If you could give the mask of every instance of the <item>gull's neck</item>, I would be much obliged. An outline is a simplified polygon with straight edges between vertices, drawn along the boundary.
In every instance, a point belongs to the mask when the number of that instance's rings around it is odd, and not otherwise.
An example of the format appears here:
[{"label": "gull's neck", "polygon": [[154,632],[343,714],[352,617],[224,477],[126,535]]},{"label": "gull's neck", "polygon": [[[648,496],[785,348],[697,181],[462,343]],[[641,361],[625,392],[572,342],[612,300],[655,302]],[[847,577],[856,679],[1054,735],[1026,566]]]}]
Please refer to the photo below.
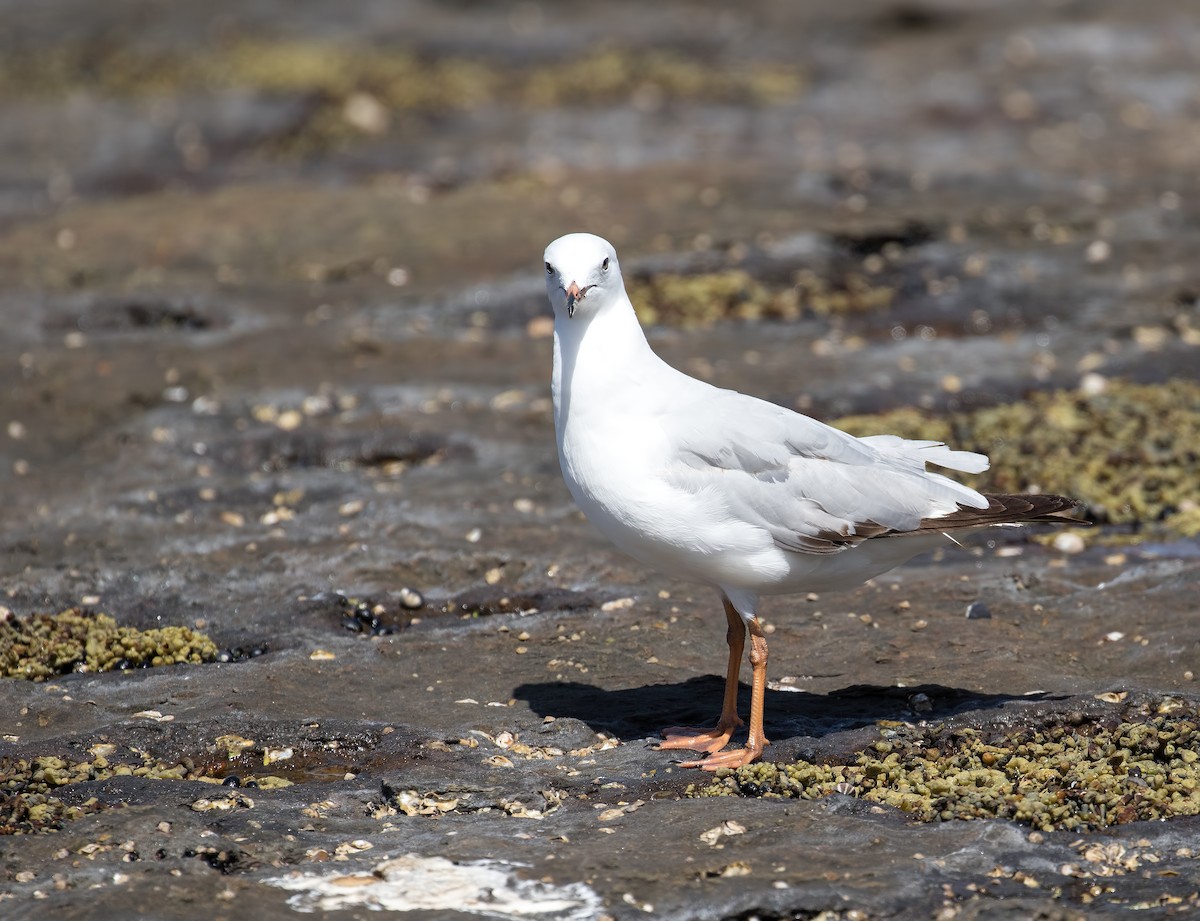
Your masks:
[{"label": "gull's neck", "polygon": [[569,420],[572,407],[590,396],[611,403],[621,403],[617,388],[635,386],[663,364],[650,348],[627,295],[622,291],[613,302],[588,315],[571,318],[560,312],[555,316],[553,377],[552,383],[555,417],[560,433]]}]

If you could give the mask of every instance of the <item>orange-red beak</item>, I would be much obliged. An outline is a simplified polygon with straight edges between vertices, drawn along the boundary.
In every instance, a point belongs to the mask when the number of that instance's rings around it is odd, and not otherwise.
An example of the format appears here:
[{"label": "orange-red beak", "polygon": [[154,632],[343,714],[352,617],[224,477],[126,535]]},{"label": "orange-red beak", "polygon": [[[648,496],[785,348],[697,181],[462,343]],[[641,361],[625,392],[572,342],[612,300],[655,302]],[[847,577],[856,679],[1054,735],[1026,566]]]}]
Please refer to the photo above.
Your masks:
[{"label": "orange-red beak", "polygon": [[566,290],[568,317],[572,318],[575,311],[576,302],[584,297],[584,293],[573,280]]}]

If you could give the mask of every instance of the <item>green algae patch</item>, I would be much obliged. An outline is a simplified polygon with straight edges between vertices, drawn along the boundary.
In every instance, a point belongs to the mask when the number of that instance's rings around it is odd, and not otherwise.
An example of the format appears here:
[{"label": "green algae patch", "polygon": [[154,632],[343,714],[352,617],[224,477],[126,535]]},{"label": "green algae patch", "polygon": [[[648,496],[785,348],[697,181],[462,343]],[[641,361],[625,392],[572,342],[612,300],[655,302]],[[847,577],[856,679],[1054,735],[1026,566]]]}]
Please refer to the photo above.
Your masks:
[{"label": "green algae patch", "polygon": [[[13,835],[60,830],[67,822],[101,811],[102,807],[94,797],[80,804],[67,804],[57,797],[36,793],[10,795],[0,792],[0,835]],[[0,762],[0,771],[8,771],[8,766]]]},{"label": "green algae patch", "polygon": [[409,114],[437,117],[500,103],[527,109],[629,103],[649,111],[671,101],[696,100],[744,105],[777,103],[793,97],[805,86],[799,71],[790,65],[766,62],[717,66],[703,57],[653,49],[600,49],[593,53],[532,65],[476,57],[418,53],[396,48],[355,46],[333,42],[277,39],[246,39],[214,47],[168,50],[111,42],[76,43],[32,51],[13,47],[0,54],[0,99],[31,94],[62,95],[81,90],[131,98],[233,90],[304,97],[308,104],[306,113],[282,144],[292,150],[330,147],[389,130],[395,120]]},{"label": "green algae patch", "polygon": [[1159,714],[1108,728],[1069,719],[995,735],[968,728],[922,727],[894,724],[883,727],[882,738],[844,764],[801,761],[789,764],[756,763],[739,769],[718,771],[714,783],[688,789],[688,796],[746,796],[812,799],[837,792],[894,807],[923,822],[987,818],[1010,819],[1042,830],[1095,828],[1130,822],[1200,814],[1200,715],[1195,707],[1167,699],[1158,705]]},{"label": "green algae patch", "polygon": [[[78,804],[69,804],[55,794],[65,786],[92,781],[103,781],[124,775],[164,781],[198,781],[213,784],[228,784],[227,780],[211,774],[190,759],[174,762],[155,759],[143,752],[133,750],[134,761],[109,760],[116,752],[115,744],[95,744],[89,751],[91,759],[75,760],[51,755],[29,758],[0,758],[0,835],[15,835],[59,830],[71,821],[107,808],[93,797]],[[276,789],[292,785],[286,778],[269,775],[260,777],[252,776],[238,779],[237,786],[264,789]]]},{"label": "green algae patch", "polygon": [[793,300],[778,292],[774,292],[742,270],[728,270],[689,276],[665,273],[629,279],[628,293],[642,323],[646,325],[666,324],[689,328],[707,326],[726,318],[748,319],[769,316],[780,317],[795,316],[798,312]]},{"label": "green algae patch", "polygon": [[641,49],[607,49],[533,69],[517,78],[517,91],[525,104],[535,107],[604,103],[629,99],[645,107],[658,101],[692,99],[742,104],[783,102],[795,96],[804,83],[798,71],[791,66],[764,62],[715,66],[713,62],[675,52]]},{"label": "green algae patch", "polygon": [[991,456],[991,470],[970,480],[975,487],[988,492],[1046,492],[1068,495],[1085,502],[1089,517],[1101,522],[1144,525],[1158,522],[1170,532],[1185,536],[1200,534],[1200,484],[1195,473],[1200,465],[1200,382],[1178,379],[1150,386],[1111,380],[1099,393],[1070,390],[1035,393],[1018,403],[939,415],[910,408],[838,419],[833,424],[859,436],[887,432],[910,438],[938,439],[961,449],[980,451]]},{"label": "green algae patch", "polygon": [[417,53],[406,49],[357,46],[324,41],[247,39],[208,48],[169,50],[103,42],[68,44],[35,51],[13,48],[0,55],[0,96],[65,93],[82,88],[123,96],[174,94],[184,90],[244,89],[282,93],[321,94],[342,100],[357,92],[369,93],[397,111],[466,111],[497,101],[535,108],[642,101],[643,107],[665,101],[691,99],[739,104],[784,102],[805,86],[800,71],[788,64],[766,62],[721,66],[700,56],[665,50],[603,48],[591,53],[529,66],[477,57]]},{"label": "green algae patch", "polygon": [[739,268],[689,275],[662,273],[647,277],[635,276],[629,280],[628,291],[640,319],[646,325],[664,324],[688,328],[706,327],[723,320],[792,320],[804,315],[846,314],[886,310],[892,303],[896,291],[890,287],[873,285],[862,276],[850,274],[836,284],[809,270],[797,272],[792,284],[784,287],[770,287]]},{"label": "green algae patch", "polygon": [[36,613],[26,618],[10,616],[0,621],[0,676],[38,681],[73,672],[94,672],[185,663],[213,662],[219,651],[208,636],[185,627],[176,626],[143,630],[119,625],[108,614],[88,612],[76,606],[56,614]]}]

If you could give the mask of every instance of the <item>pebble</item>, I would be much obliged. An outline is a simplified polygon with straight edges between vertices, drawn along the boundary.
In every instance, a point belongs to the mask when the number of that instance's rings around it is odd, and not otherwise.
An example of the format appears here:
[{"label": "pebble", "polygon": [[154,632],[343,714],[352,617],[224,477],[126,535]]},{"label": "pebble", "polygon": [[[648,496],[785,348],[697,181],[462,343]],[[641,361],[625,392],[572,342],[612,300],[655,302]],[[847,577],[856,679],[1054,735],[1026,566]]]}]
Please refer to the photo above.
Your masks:
[{"label": "pebble", "polygon": [[303,417],[302,413],[296,410],[288,410],[279,414],[274,424],[283,431],[291,431],[297,429],[303,422]]},{"label": "pebble", "polygon": [[1085,252],[1085,257],[1087,262],[1093,264],[1104,262],[1110,257],[1112,252],[1111,246],[1106,240],[1095,240],[1088,245]]},{"label": "pebble", "polygon": [[634,603],[634,598],[626,597],[605,602],[601,606],[601,612],[609,612],[632,607]]},{"label": "pebble", "polygon": [[143,718],[153,720],[159,722],[167,722],[175,720],[173,715],[165,715],[157,710],[144,710],[133,714],[133,718]]},{"label": "pebble", "polygon": [[1062,532],[1055,536],[1053,543],[1053,547],[1060,552],[1070,554],[1076,554],[1082,552],[1085,548],[1085,542],[1081,536],[1072,532]]},{"label": "pebble", "polygon": [[419,591],[408,587],[403,587],[397,594],[398,600],[402,607],[411,610],[415,610],[424,606],[425,600]]},{"label": "pebble", "polygon": [[256,646],[229,648],[219,651],[216,656],[216,661],[221,663],[238,662],[264,655],[270,649],[268,644],[264,643]]},{"label": "pebble", "polygon": [[990,619],[992,615],[989,608],[982,602],[976,601],[970,603],[966,608],[965,615],[967,619]]},{"label": "pebble", "polygon": [[277,762],[291,759],[294,755],[294,750],[290,747],[279,749],[269,749],[264,751],[263,758],[263,764],[268,765]]},{"label": "pebble", "polygon": [[919,692],[911,696],[908,702],[911,709],[914,713],[927,713],[932,711],[933,707],[933,701],[927,694]]}]

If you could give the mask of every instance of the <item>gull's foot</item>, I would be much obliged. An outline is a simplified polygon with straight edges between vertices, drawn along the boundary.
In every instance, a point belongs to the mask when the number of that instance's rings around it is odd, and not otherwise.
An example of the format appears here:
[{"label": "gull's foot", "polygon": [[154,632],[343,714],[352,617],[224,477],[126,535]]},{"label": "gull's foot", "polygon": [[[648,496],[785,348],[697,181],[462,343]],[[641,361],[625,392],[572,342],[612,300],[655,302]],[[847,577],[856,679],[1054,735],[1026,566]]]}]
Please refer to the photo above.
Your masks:
[{"label": "gull's foot", "polygon": [[734,731],[742,724],[741,719],[728,723],[720,723],[714,728],[707,730],[688,727],[672,727],[662,730],[664,740],[657,746],[659,750],[682,749],[700,752],[717,752],[727,745]]},{"label": "gull's foot", "polygon": [[749,747],[716,752],[703,759],[683,763],[679,766],[686,768],[698,768],[708,771],[715,771],[722,768],[729,768],[734,769],[752,763],[761,757],[763,746]]}]

